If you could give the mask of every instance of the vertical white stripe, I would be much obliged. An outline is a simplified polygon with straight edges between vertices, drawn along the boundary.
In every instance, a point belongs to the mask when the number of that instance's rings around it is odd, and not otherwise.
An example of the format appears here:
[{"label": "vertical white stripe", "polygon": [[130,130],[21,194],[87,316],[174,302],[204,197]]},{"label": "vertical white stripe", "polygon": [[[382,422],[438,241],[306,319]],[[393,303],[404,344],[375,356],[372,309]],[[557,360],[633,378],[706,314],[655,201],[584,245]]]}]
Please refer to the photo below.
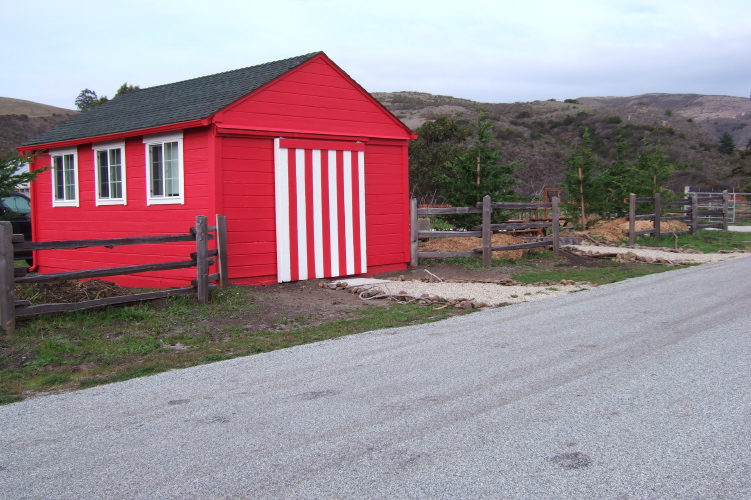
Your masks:
[{"label": "vertical white stripe", "polygon": [[358,151],[358,156],[359,174],[358,172],[359,187],[359,209],[360,243],[361,254],[360,259],[362,272],[367,271],[367,257],[366,236],[365,195],[365,176],[364,151]]},{"label": "vertical white stripe", "polygon": [[321,150],[312,150],[312,157],[313,195],[312,205],[314,216],[314,229],[315,265],[315,277],[320,278],[324,277],[323,263],[324,259],[323,252],[322,204],[321,171]]},{"label": "vertical white stripe", "polygon": [[278,282],[287,282],[291,281],[290,257],[289,252],[290,246],[289,223],[289,192],[288,165],[287,156],[288,150],[279,147],[279,138],[274,139],[275,157],[275,200],[277,259],[277,276]]},{"label": "vertical white stripe", "polygon": [[354,256],[353,223],[353,215],[352,210],[353,206],[352,193],[352,172],[351,151],[343,151],[344,175],[343,184],[344,194],[345,227],[346,259],[347,262],[346,273],[348,275],[354,274]]},{"label": "vertical white stripe", "polygon": [[297,215],[298,259],[299,279],[304,280],[308,279],[307,259],[307,236],[306,213],[305,169],[305,149],[296,149],[296,183],[297,205]]},{"label": "vertical white stripe", "polygon": [[338,223],[338,205],[337,178],[336,151],[329,149],[328,154],[329,159],[328,164],[329,173],[328,177],[329,185],[329,208],[331,260],[331,276],[334,277],[342,275],[339,264],[339,241],[338,236],[339,232]]}]

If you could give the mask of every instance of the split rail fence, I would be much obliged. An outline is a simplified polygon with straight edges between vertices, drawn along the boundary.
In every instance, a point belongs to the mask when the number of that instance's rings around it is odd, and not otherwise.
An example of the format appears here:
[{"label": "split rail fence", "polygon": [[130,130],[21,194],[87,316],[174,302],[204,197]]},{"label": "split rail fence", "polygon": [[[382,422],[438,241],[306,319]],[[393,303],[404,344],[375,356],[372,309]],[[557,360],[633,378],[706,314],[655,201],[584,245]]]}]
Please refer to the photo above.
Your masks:
[{"label": "split rail fence", "polygon": [[[475,257],[481,256],[484,265],[491,266],[492,252],[499,251],[526,249],[541,247],[552,247],[555,257],[559,256],[560,248],[560,216],[557,197],[552,197],[552,202],[544,203],[516,203],[492,202],[490,196],[485,196],[483,200],[474,207],[428,208],[418,208],[417,199],[411,199],[411,266],[417,266],[419,258]],[[482,214],[482,225],[476,227],[471,231],[444,231],[422,230],[418,229],[418,217],[424,215],[449,215],[452,214]],[[468,252],[421,252],[417,250],[420,238],[445,238],[448,237],[482,237],[482,247]],[[517,231],[539,229],[552,228],[552,238],[520,244],[492,247],[492,235],[494,231]],[[493,210],[527,210],[552,208],[552,221],[507,222],[495,224],[491,223]]]},{"label": "split rail fence", "polygon": [[[638,198],[632,193],[629,199],[629,244],[634,246],[636,236],[651,234],[654,238],[659,239],[663,233],[661,226],[662,221],[677,221],[684,222],[688,227],[688,231],[670,231],[670,234],[697,234],[700,229],[717,228],[728,232],[729,216],[729,198],[728,192],[709,194],[690,193],[687,197],[679,200],[667,202],[662,201],[659,192],[655,197],[643,198]],[[653,213],[641,215],[636,215],[638,203],[649,203],[653,205]],[[635,222],[642,220],[652,221],[653,227],[648,229],[640,230],[635,230]],[[708,224],[702,224],[702,220],[710,220]],[[750,203],[737,201],[736,204],[748,204]]]},{"label": "split rail fence", "polygon": [[[181,234],[104,239],[54,241],[44,242],[25,242],[22,234],[13,234],[10,222],[0,222],[0,317],[2,327],[8,335],[15,331],[15,318],[55,312],[66,312],[110,305],[140,302],[172,296],[195,294],[198,302],[204,304],[208,302],[208,292],[212,282],[218,281],[222,287],[227,284],[226,218],[217,214],[215,226],[208,226],[207,216],[197,216],[195,226],[186,234]],[[34,283],[96,278],[165,270],[182,269],[196,267],[198,277],[187,287],[70,303],[63,303],[31,305],[29,301],[14,300],[14,283]],[[14,252],[20,252],[101,247],[112,248],[116,246],[151,244],[159,244],[196,241],[196,252],[190,254],[189,260],[145,264],[45,274],[27,274],[27,268],[14,268]],[[215,263],[215,256],[218,260],[219,273],[209,274],[209,266]],[[208,249],[209,240],[216,240],[216,248]]]}]

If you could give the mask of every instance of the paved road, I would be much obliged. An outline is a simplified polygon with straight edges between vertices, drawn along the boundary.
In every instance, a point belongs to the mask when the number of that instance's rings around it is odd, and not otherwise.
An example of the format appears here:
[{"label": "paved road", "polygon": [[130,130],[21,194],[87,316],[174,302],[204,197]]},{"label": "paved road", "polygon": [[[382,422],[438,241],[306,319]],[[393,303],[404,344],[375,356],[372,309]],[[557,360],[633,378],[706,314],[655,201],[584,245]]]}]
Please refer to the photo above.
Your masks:
[{"label": "paved road", "polygon": [[603,499],[708,498],[751,499],[751,259],[740,259],[622,282],[567,296],[487,311],[434,324],[376,332],[61,395],[34,399],[0,408],[0,496],[4,498],[591,498]]}]

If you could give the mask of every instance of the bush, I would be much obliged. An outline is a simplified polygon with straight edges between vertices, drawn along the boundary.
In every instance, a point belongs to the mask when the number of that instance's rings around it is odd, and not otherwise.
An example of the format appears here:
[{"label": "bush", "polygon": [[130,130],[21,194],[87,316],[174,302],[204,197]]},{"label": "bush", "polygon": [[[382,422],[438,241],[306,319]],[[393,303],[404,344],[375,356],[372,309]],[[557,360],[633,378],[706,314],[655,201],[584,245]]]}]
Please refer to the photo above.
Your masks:
[{"label": "bush", "polygon": [[618,124],[622,123],[622,121],[621,117],[617,116],[611,116],[606,118],[604,121],[607,124]]}]

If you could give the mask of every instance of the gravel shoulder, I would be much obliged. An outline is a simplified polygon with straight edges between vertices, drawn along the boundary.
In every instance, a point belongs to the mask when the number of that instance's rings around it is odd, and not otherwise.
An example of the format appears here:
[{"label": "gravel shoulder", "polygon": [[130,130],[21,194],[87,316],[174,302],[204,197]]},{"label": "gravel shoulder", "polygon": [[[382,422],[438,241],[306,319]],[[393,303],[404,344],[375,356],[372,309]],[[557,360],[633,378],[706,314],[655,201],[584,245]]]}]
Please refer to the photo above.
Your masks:
[{"label": "gravel shoulder", "polygon": [[592,288],[591,284],[538,286],[528,285],[503,285],[492,283],[457,283],[453,282],[433,283],[427,283],[420,281],[399,281],[386,284],[371,285],[374,289],[378,289],[388,294],[405,294],[418,297],[426,294],[431,296],[436,295],[441,298],[457,300],[464,299],[476,302],[483,302],[490,306],[495,306],[533,301],[585,290]]},{"label": "gravel shoulder", "polygon": [[751,256],[751,253],[742,252],[724,253],[683,253],[673,252],[655,248],[638,248],[607,246],[581,245],[570,245],[566,247],[576,251],[591,255],[612,253],[619,254],[623,254],[632,253],[642,258],[647,258],[664,261],[675,264],[699,264],[724,261],[731,259]]},{"label": "gravel shoulder", "polygon": [[[389,295],[434,296],[449,300],[463,300],[486,303],[489,307],[535,301],[590,289],[596,286],[588,283],[541,285],[506,285],[494,283],[438,282],[426,282],[419,280],[406,280],[370,285],[370,289],[379,290]],[[740,252],[703,254],[699,253],[679,253],[653,248],[637,248],[585,245],[572,245],[566,247],[580,254],[589,255],[616,254],[632,254],[642,261],[652,261],[670,265],[710,263],[751,256],[751,253]]]}]

